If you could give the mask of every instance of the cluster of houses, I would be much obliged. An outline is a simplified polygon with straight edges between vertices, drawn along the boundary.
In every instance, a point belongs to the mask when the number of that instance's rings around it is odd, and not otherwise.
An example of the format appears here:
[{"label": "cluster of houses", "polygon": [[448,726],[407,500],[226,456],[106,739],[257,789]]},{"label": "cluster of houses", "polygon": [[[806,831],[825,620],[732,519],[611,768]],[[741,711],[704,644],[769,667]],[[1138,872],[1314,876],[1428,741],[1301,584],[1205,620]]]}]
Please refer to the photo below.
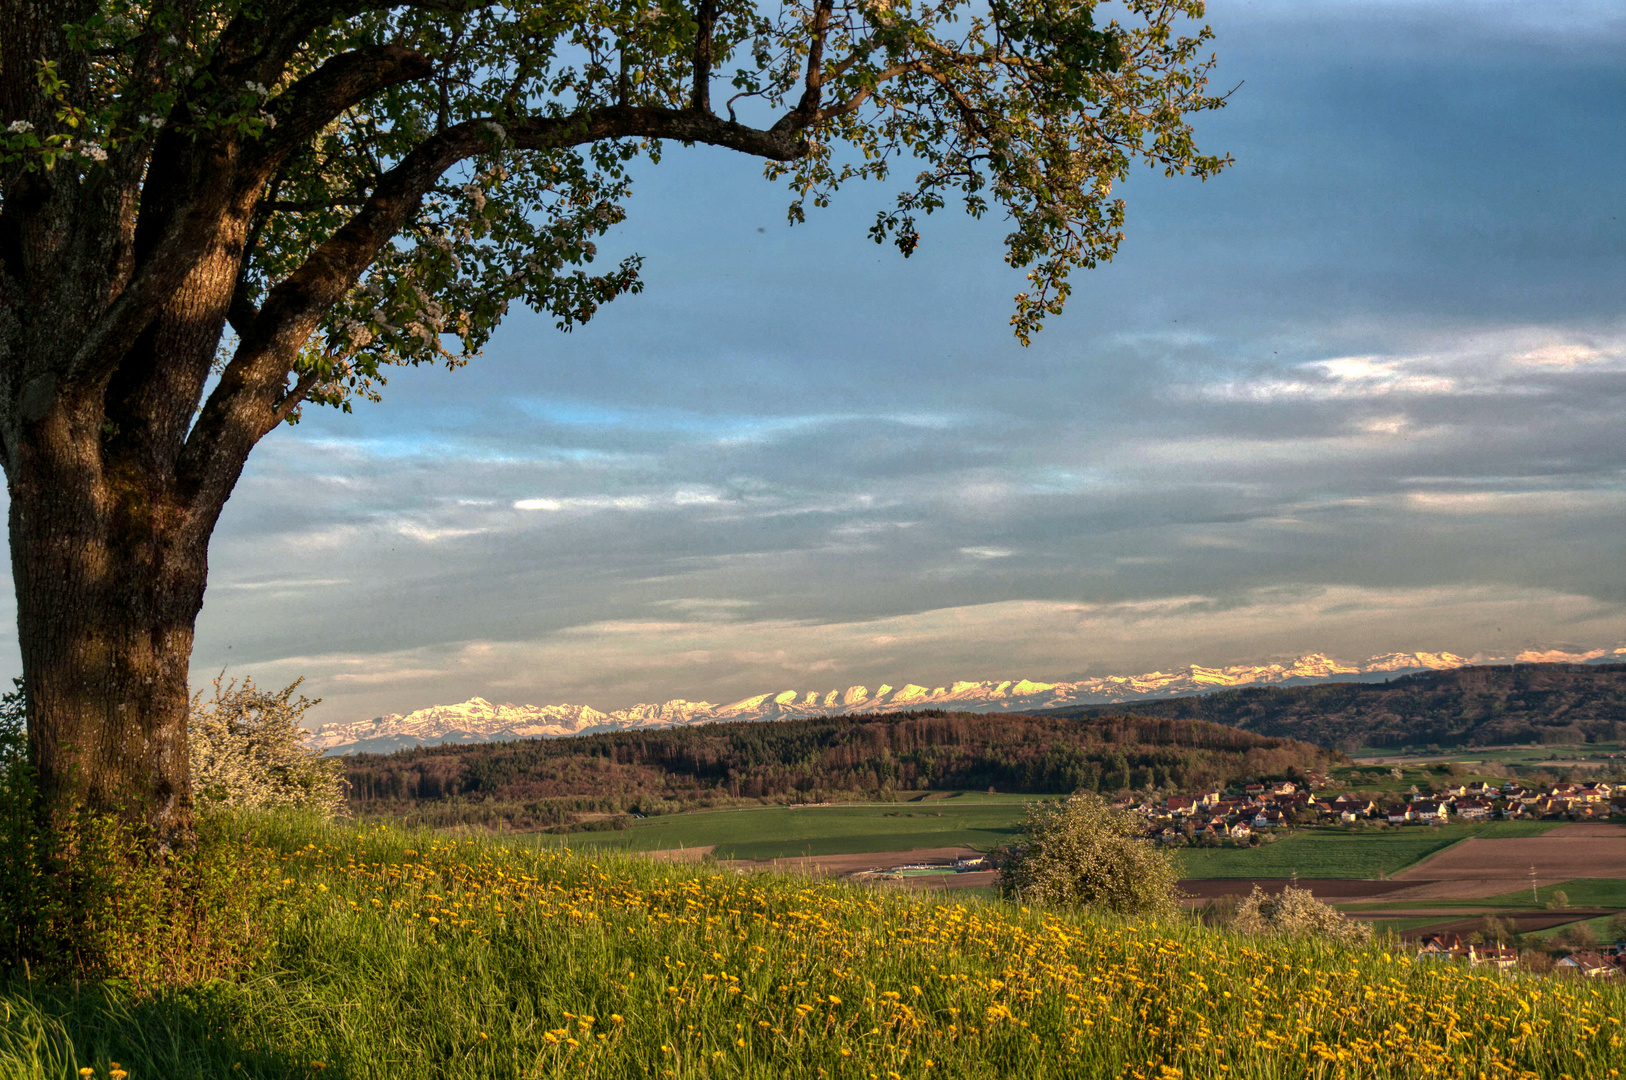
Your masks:
[{"label": "cluster of houses", "polygon": [[1424,793],[1413,787],[1404,801],[1383,802],[1352,794],[1320,799],[1313,793],[1331,784],[1328,777],[1311,774],[1305,782],[1286,781],[1248,785],[1242,790],[1215,789],[1188,795],[1173,795],[1160,802],[1126,799],[1114,804],[1146,819],[1147,834],[1164,843],[1228,839],[1246,844],[1255,833],[1301,823],[1355,823],[1367,820],[1385,821],[1392,825],[1443,823],[1453,817],[1463,820],[1566,818],[1580,820],[1626,814],[1626,787],[1618,793],[1606,782],[1564,783],[1538,789],[1514,780],[1455,784]]},{"label": "cluster of houses", "polygon": [[[1519,961],[1518,950],[1509,946],[1469,942],[1465,944],[1459,935],[1436,934],[1423,937],[1419,942],[1417,956],[1422,959],[1467,961],[1471,965],[1503,970],[1515,969]],[[1626,974],[1626,940],[1604,951],[1584,950],[1562,957],[1554,965],[1561,972],[1587,978],[1611,978]]]}]

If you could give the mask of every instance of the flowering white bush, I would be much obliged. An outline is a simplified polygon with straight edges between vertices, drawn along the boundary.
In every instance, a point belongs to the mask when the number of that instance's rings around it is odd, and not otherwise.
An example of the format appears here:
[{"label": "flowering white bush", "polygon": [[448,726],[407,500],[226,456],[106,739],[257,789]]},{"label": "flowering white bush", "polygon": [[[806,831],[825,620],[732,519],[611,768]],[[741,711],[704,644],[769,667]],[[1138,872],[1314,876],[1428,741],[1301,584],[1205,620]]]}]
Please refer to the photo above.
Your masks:
[{"label": "flowering white bush", "polygon": [[1315,899],[1311,891],[1288,886],[1279,894],[1267,894],[1256,884],[1250,896],[1243,900],[1231,922],[1232,929],[1249,934],[1275,934],[1295,937],[1314,936],[1352,944],[1364,943],[1372,937],[1372,926],[1351,919],[1327,905]]},{"label": "flowering white bush", "polygon": [[304,745],[306,732],[299,722],[305,711],[320,702],[295,694],[302,678],[279,692],[261,690],[249,679],[226,682],[215,678],[213,699],[204,703],[201,690],[193,699],[188,728],[194,799],[240,809],[298,808],[314,811],[328,818],[344,815],[344,780],[337,759],[324,759]]},{"label": "flowering white bush", "polygon": [[1176,910],[1177,861],[1142,837],[1140,824],[1130,815],[1113,809],[1097,795],[1083,791],[1060,803],[1040,803],[1029,809],[1024,840],[1002,860],[999,872],[1001,894],[1014,901],[1061,907],[1094,908],[1125,914],[1166,914]]}]

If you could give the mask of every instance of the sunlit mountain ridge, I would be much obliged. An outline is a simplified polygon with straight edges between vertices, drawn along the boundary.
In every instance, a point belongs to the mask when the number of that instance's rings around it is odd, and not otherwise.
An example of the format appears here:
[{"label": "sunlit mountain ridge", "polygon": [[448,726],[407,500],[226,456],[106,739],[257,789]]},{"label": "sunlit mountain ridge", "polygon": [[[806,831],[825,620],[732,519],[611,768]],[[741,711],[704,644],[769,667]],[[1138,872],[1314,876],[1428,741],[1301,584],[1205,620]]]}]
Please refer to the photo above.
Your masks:
[{"label": "sunlit mountain ridge", "polygon": [[659,704],[642,704],[606,712],[584,705],[535,705],[495,704],[479,696],[458,704],[432,706],[405,714],[388,714],[368,720],[325,725],[311,732],[308,744],[326,754],[385,752],[412,746],[569,736],[619,730],[656,728],[725,721],[755,721],[939,707],[976,712],[1041,710],[1091,704],[1114,704],[1177,696],[1239,686],[1372,679],[1425,670],[1442,670],[1478,663],[1585,661],[1626,658],[1626,648],[1583,653],[1529,652],[1512,657],[1464,657],[1448,652],[1385,653],[1357,663],[1343,662],[1315,652],[1287,662],[1210,668],[1198,665],[1131,676],[1108,676],[1052,683],[1021,680],[960,681],[934,687],[913,684],[846,687],[824,691],[783,690],[755,695],[727,704],[675,699]]}]

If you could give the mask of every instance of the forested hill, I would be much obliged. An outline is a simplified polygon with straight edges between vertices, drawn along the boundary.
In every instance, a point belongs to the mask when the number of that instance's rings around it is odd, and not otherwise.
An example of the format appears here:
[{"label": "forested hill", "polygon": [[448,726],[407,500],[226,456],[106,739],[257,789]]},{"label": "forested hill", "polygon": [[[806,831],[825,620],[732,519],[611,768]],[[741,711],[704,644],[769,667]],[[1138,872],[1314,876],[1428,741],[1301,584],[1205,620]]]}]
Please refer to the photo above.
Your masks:
[{"label": "forested hill", "polygon": [[[1523,664],[1456,668],[1404,676],[1385,683],[1336,683],[1302,687],[1254,687],[1138,704],[1132,708],[1138,716],[1209,721],[1267,735],[1294,738],[1350,752],[1361,747],[1488,745],[1511,743],[1572,743],[1626,740],[1626,664]],[[1088,717],[1119,708],[1085,707],[1058,711],[1057,716]]]},{"label": "forested hill", "polygon": [[423,817],[428,803],[440,806],[431,818],[442,823],[502,819],[517,827],[556,823],[585,811],[651,813],[744,800],[779,802],[880,797],[897,792],[989,788],[1012,793],[1068,793],[1081,788],[1106,792],[1170,783],[1185,788],[1249,778],[1281,777],[1328,765],[1327,751],[1291,740],[1263,737],[1201,721],[1099,717],[1080,720],[1024,715],[933,712],[817,718],[748,724],[730,723],[563,738],[434,747],[344,758],[353,810]]}]

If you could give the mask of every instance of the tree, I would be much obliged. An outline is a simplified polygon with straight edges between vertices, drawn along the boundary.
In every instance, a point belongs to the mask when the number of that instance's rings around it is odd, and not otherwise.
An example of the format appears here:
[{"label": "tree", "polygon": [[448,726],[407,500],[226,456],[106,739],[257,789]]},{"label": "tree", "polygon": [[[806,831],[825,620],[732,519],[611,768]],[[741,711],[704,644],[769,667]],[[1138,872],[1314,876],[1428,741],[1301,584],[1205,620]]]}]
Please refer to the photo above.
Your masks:
[{"label": "tree", "polygon": [[205,588],[208,540],[255,444],[306,408],[376,399],[392,365],[462,364],[479,351],[512,303],[523,303],[571,329],[615,297],[641,289],[637,257],[597,270],[595,239],[624,218],[634,160],[659,161],[666,143],[703,144],[764,159],[767,177],[789,180],[793,222],[849,181],[883,179],[905,164],[915,174],[870,230],[908,255],[919,243],[918,220],[956,199],[975,217],[998,205],[1010,216],[1006,261],[1029,272],[1011,322],[1023,341],[1065,302],[1069,271],[1113,257],[1125,217],[1112,189],[1135,161],[1205,179],[1229,163],[1194,147],[1189,117],[1223,103],[1206,92],[1208,28],[1184,30],[1201,0],[1127,0],[1124,23],[1097,24],[1093,0],[929,0],[917,6],[878,0],[646,0],[577,5],[541,0],[43,0],[0,5],[0,458],[10,487],[10,533],[32,757],[49,803],[120,812],[150,822],[160,848],[190,834],[187,664]]},{"label": "tree", "polygon": [[1128,813],[1116,810],[1096,794],[1084,791],[1061,802],[1042,802],[1029,807],[1022,841],[1002,859],[998,874],[1001,894],[1018,902],[1080,908],[1097,908],[1121,914],[1164,915],[1177,910],[1176,885],[1181,872],[1176,858],[1143,837],[1140,823]]}]

